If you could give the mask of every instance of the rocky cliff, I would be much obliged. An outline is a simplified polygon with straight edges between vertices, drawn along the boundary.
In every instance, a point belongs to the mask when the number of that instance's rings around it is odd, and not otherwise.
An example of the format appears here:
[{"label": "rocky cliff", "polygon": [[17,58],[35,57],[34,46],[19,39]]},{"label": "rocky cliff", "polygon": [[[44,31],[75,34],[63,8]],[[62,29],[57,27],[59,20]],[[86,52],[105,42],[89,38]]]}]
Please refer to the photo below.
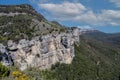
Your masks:
[{"label": "rocky cliff", "polygon": [[[0,49],[1,53],[7,55],[7,59],[6,56],[4,59],[2,56],[1,60],[4,65],[9,66],[7,65],[12,65],[13,63],[18,66],[21,69],[19,70],[24,70],[29,67],[37,67],[41,69],[45,69],[49,68],[54,64],[58,62],[63,63],[70,64],[75,55],[74,54],[74,42],[80,41],[79,40],[79,29],[75,29],[70,33],[69,33],[53,34],[55,35],[51,34],[42,36],[38,36],[33,38],[30,40],[22,39],[18,42],[15,42],[11,40],[9,40],[6,47],[1,44],[0,47]],[[13,62],[12,64],[11,62],[12,60]],[[8,59],[9,58],[11,59]]]}]

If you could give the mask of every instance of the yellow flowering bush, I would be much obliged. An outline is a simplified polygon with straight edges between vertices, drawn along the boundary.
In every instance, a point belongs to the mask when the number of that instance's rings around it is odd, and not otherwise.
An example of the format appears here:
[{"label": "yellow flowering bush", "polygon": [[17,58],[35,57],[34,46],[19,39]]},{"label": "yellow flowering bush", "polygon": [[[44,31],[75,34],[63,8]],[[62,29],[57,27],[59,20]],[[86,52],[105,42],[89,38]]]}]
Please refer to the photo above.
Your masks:
[{"label": "yellow flowering bush", "polygon": [[14,76],[16,80],[29,80],[29,77],[25,74],[20,71],[14,71],[12,72],[13,78]]}]

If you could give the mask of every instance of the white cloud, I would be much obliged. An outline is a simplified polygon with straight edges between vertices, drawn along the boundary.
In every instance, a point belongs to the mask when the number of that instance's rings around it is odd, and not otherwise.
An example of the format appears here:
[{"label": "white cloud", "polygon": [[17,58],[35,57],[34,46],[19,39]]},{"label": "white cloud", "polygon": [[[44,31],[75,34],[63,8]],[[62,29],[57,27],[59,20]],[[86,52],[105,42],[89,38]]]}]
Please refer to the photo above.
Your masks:
[{"label": "white cloud", "polygon": [[96,24],[97,22],[97,16],[91,11],[85,11],[87,12],[82,13],[84,14],[78,15],[75,17],[74,18],[75,21],[81,22],[89,24],[93,25],[91,24]]},{"label": "white cloud", "polygon": [[108,0],[113,3],[118,7],[120,7],[120,0]]},{"label": "white cloud", "polygon": [[[96,18],[93,13],[92,11],[88,11],[88,10],[85,6],[80,3],[72,3],[68,2],[64,2],[61,4],[48,4],[50,3],[44,4],[39,4],[39,7],[45,9],[47,11],[48,11],[53,15],[55,19],[60,20],[69,20],[78,21],[79,20],[83,22],[87,22],[85,21],[88,20],[92,18],[92,20],[95,19],[96,19]],[[90,23],[89,20],[88,23]]]},{"label": "white cloud", "polygon": [[97,18],[98,18],[98,22],[99,22],[104,25],[106,25],[119,26],[120,24],[120,11],[118,10],[103,10],[101,14],[99,14]]},{"label": "white cloud", "polygon": [[89,29],[91,29],[89,30],[94,29],[88,25],[84,25],[86,26],[76,26],[83,30]]},{"label": "white cloud", "polygon": [[77,15],[81,13],[86,10],[85,6],[81,5],[83,4],[77,3],[73,3],[65,2],[61,4],[48,4],[50,3],[46,4],[39,4],[39,7],[44,8],[44,9],[49,11],[53,13],[57,13],[65,15]]},{"label": "white cloud", "polygon": [[35,4],[41,3],[45,3],[49,1],[50,0],[28,0],[32,3],[36,3]]},{"label": "white cloud", "polygon": [[40,8],[41,8],[47,11],[52,14],[51,17],[57,20],[65,21],[69,21],[83,23],[90,25],[105,26],[105,25],[110,26],[108,25],[116,26],[120,26],[120,10],[103,10],[99,13],[97,14],[95,13],[91,10],[86,7],[80,3],[72,3],[68,2],[64,2],[60,4],[47,3],[41,4],[42,3],[38,4]]}]

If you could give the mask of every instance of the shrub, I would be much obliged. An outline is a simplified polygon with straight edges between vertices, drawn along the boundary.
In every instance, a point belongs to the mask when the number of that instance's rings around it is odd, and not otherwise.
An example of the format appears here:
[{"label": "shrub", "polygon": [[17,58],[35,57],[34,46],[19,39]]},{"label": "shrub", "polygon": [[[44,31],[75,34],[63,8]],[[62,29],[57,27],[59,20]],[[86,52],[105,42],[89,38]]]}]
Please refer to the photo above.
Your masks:
[{"label": "shrub", "polygon": [[2,64],[0,61],[0,77],[4,77],[8,76],[10,72],[8,68],[3,65]]},{"label": "shrub", "polygon": [[13,71],[12,73],[13,77],[17,80],[30,80],[28,76],[28,75],[25,74],[20,71]]}]

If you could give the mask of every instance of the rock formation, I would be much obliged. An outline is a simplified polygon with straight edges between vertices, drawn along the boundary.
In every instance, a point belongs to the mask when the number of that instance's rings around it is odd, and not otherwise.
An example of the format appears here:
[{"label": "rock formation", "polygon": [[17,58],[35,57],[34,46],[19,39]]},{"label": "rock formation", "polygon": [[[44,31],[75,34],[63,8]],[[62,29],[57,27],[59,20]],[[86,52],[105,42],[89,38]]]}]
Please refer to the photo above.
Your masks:
[{"label": "rock formation", "polygon": [[[73,30],[73,33],[69,33],[53,34],[55,35],[51,34],[43,36],[39,36],[35,37],[32,39],[31,40],[21,39],[18,43],[14,42],[11,40],[8,41],[7,46],[8,53],[7,56],[11,57],[11,58],[13,61],[15,65],[16,65],[21,69],[19,70],[24,70],[29,67],[36,67],[41,69],[45,69],[49,68],[54,64],[58,62],[63,63],[70,64],[72,61],[75,55],[74,54],[74,43],[75,41],[79,41],[79,31],[80,30],[77,29]],[[0,48],[0,50],[2,54],[5,54],[6,52],[6,48],[1,43]],[[11,60],[8,60],[8,63],[12,64],[14,64],[12,63],[11,62]],[[3,64],[5,60],[2,60]],[[9,65],[5,64],[3,65],[7,65],[7,66]]]}]

